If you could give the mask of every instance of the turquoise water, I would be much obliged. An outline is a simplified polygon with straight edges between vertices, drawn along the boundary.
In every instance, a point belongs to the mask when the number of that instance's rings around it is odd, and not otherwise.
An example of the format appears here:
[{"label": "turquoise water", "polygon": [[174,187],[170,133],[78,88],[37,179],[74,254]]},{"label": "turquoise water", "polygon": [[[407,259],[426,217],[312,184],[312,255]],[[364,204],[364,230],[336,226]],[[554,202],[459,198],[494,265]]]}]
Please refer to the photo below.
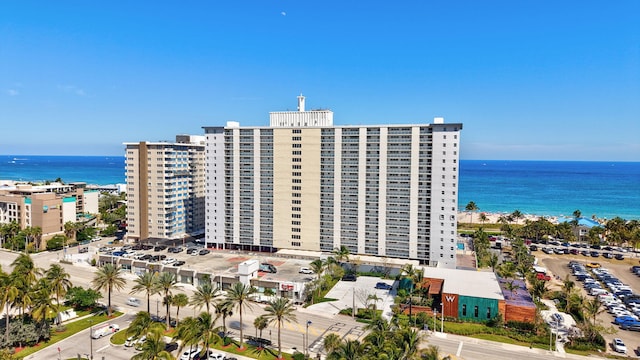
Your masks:
[{"label": "turquoise water", "polygon": [[[481,212],[497,212],[510,213],[517,209],[526,214],[572,217],[574,210],[579,209],[584,217],[589,218],[593,215],[602,218],[611,218],[617,216],[627,219],[640,219],[640,162],[578,162],[556,161],[502,161],[460,160],[459,204],[462,211],[468,202],[474,201]],[[124,156],[36,156],[2,155],[0,159],[0,179],[35,181],[61,178],[66,182],[84,182],[101,185],[125,183]]]}]

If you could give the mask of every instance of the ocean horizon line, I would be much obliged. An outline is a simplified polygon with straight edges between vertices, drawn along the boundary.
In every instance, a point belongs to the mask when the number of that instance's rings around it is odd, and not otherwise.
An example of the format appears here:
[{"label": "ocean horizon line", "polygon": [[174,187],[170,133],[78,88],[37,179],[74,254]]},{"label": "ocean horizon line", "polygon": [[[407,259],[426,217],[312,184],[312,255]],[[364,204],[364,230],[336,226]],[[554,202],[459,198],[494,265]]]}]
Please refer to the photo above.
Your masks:
[{"label": "ocean horizon line", "polygon": [[[617,160],[613,159],[609,160],[596,160],[574,159],[476,159],[460,158],[460,161],[507,161],[530,162],[574,162],[597,163],[606,163],[610,162],[621,163],[640,163],[640,160]],[[78,154],[0,154],[0,156],[27,156],[50,157],[126,157],[123,150],[123,154],[96,154],[92,155]]]}]

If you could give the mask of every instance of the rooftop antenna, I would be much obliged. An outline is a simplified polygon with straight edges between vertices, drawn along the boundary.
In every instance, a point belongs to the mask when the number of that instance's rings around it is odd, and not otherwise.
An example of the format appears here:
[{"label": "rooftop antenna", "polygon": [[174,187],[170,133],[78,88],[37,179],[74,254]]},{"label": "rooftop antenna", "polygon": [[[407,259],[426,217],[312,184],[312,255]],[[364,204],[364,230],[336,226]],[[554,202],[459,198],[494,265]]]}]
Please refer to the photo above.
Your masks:
[{"label": "rooftop antenna", "polygon": [[305,98],[302,94],[302,91],[298,97],[297,96],[298,102],[298,111],[300,112],[304,112],[305,110]]}]

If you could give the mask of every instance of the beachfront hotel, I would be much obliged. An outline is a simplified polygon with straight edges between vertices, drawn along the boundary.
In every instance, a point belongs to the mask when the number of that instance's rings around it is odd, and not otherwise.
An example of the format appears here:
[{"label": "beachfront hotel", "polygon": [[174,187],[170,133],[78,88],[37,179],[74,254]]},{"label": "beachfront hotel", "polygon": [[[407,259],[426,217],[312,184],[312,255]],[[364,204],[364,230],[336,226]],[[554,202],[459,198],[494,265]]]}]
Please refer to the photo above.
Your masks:
[{"label": "beachfront hotel", "polygon": [[443,118],[435,118],[431,124],[334,126],[332,110],[305,110],[305,99],[302,95],[298,97],[298,111],[271,112],[269,127],[242,127],[236,122],[229,122],[223,127],[204,127],[206,139],[206,242],[208,247],[254,251],[276,251],[282,249],[329,252],[344,245],[354,254],[381,256],[415,260],[430,266],[455,268],[460,134],[462,123],[445,123]]},{"label": "beachfront hotel", "polygon": [[126,149],[125,169],[126,175],[128,239],[135,241],[153,238],[164,239],[182,239],[189,235],[204,234],[204,199],[205,179],[204,154],[205,148],[203,135],[176,135],[176,142],[151,142],[125,143]]}]

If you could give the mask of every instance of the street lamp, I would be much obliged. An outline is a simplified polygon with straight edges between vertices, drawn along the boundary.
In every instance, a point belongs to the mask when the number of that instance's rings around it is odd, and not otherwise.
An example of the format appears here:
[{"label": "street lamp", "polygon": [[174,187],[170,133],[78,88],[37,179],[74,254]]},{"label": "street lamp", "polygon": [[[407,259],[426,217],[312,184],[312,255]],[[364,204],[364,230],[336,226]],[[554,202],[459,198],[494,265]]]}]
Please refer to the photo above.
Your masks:
[{"label": "street lamp", "polygon": [[441,315],[441,331],[443,334],[444,330],[443,332],[444,318],[444,303],[440,303],[441,307],[442,314]]},{"label": "street lamp", "polygon": [[157,299],[156,302],[156,318],[160,319],[159,318],[159,299]]},{"label": "street lamp", "polygon": [[309,356],[308,355],[309,345],[309,337],[308,339],[309,331],[309,327],[312,323],[312,321],[308,320],[306,323],[306,338],[305,355]]},{"label": "street lamp", "polygon": [[434,307],[433,311],[433,315],[434,321],[433,331],[435,332],[437,328],[436,327],[437,315],[437,311]]}]

